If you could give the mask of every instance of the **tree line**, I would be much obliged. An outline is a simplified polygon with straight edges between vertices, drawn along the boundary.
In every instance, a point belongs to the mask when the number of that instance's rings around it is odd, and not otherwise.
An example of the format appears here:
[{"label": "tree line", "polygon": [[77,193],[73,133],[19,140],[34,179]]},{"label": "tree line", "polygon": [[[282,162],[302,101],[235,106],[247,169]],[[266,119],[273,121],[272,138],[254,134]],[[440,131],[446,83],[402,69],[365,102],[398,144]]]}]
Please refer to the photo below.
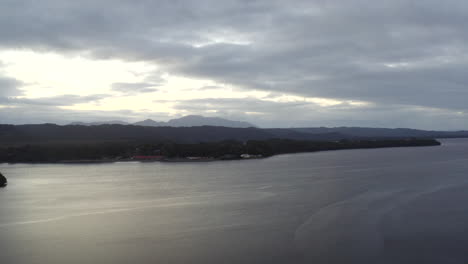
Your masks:
[{"label": "tree line", "polygon": [[161,156],[168,158],[201,157],[211,157],[219,160],[225,157],[238,158],[242,154],[260,155],[264,157],[280,154],[331,150],[365,148],[403,147],[418,146],[430,146],[441,145],[438,141],[431,139],[398,139],[376,140],[355,140],[323,141],[280,139],[270,139],[266,140],[250,140],[246,141],[230,140],[215,142],[187,143],[180,143],[171,141],[154,143],[120,142],[86,143],[73,143],[27,144],[19,146],[0,147],[0,162],[14,163],[27,162],[33,163],[90,160],[126,160],[138,155]]}]

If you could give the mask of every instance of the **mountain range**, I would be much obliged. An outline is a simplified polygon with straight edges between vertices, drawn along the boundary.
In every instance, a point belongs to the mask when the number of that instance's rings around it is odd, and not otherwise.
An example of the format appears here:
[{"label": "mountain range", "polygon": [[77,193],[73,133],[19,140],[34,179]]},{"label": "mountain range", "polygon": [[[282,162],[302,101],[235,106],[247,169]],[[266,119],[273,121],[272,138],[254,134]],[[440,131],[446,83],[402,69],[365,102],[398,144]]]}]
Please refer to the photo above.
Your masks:
[{"label": "mountain range", "polygon": [[468,131],[435,131],[401,128],[332,127],[286,128],[258,128],[249,123],[212,117],[195,116],[191,115],[165,122],[158,122],[150,119],[132,124],[120,121],[99,122],[89,123],[76,122],[63,126],[52,124],[24,125],[0,125],[0,145],[6,146],[13,145],[56,143],[86,143],[113,142],[162,142],[166,141],[191,143],[196,142],[210,142],[228,140],[246,141],[251,140],[282,139],[322,141],[336,141],[344,139],[356,140],[408,138],[450,138],[463,137],[468,138]]},{"label": "mountain range", "polygon": [[429,131],[409,129],[356,128],[297,128],[293,129],[283,128],[268,128],[264,129],[255,127],[239,128],[215,126],[171,127],[167,126],[159,127],[113,124],[96,125],[92,126],[72,125],[39,124],[37,125],[0,125],[0,146],[4,147],[21,145],[26,146],[34,144],[88,144],[122,142],[153,143],[158,142],[176,142],[185,143],[212,142],[228,140],[246,141],[251,140],[283,139],[321,141],[358,140],[366,140],[422,138],[443,138],[468,137],[468,131]]},{"label": "mountain range", "polygon": [[[261,131],[269,134],[273,137],[301,140],[319,139],[328,140],[334,140],[346,138],[351,139],[386,138],[440,138],[463,137],[468,137],[468,131],[442,131],[424,130],[404,128],[380,128],[358,127],[300,127],[298,128],[277,128],[257,129],[257,132]],[[234,121],[217,117],[206,117],[195,115],[190,115],[179,118],[170,120],[166,122],[156,121],[149,119],[142,121],[133,123],[129,123],[117,120],[104,122],[94,122],[90,123],[78,122],[74,122],[69,125],[93,126],[112,125],[127,125],[149,127],[173,127],[186,128],[203,126],[233,128],[256,128],[256,126],[246,122]]]},{"label": "mountain range", "polygon": [[170,120],[166,122],[160,121],[156,121],[149,119],[133,123],[128,123],[123,121],[113,120],[111,121],[93,122],[88,123],[84,122],[73,122],[68,125],[94,126],[99,125],[112,125],[116,124],[121,125],[134,125],[138,126],[161,127],[182,127],[205,126],[216,126],[238,128],[242,128],[255,127],[254,125],[247,122],[237,121],[230,120],[217,117],[207,117],[196,115],[190,115],[179,118]]}]

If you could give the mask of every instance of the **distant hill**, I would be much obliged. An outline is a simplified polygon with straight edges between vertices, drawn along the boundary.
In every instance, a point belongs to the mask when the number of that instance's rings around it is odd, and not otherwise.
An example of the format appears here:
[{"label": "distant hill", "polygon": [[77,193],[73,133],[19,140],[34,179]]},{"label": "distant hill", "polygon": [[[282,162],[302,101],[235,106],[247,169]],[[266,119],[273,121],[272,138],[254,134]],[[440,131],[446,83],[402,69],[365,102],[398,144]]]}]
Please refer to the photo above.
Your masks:
[{"label": "distant hill", "polygon": [[122,142],[149,143],[162,142],[168,141],[184,143],[205,142],[211,142],[227,140],[247,141],[252,140],[282,139],[324,141],[338,141],[342,139],[349,139],[358,140],[420,138],[443,138],[468,137],[468,131],[430,131],[407,129],[357,128],[306,128],[284,129],[262,129],[253,127],[241,128],[214,126],[172,127],[167,126],[159,127],[128,125],[71,125],[63,126],[52,124],[41,124],[39,125],[0,125],[0,146],[5,147],[16,145],[60,143],[85,143]]},{"label": "distant hill", "polygon": [[[246,128],[238,128],[215,126],[175,127],[157,127],[126,125],[107,125],[87,126],[73,125],[61,126],[53,124],[42,124],[38,125],[0,125],[0,145],[6,146],[10,145],[27,144],[68,143],[74,143],[85,142],[89,143],[110,142],[138,142],[142,143],[147,142],[151,143],[169,141],[186,143],[201,142],[210,142],[226,140],[236,140],[240,141],[253,140],[263,140],[276,138],[310,140],[330,140],[330,133],[324,134],[311,134],[294,131],[289,131],[285,129],[261,129],[252,127]],[[338,139],[336,136],[331,139]]]},{"label": "distant hill", "polygon": [[387,128],[377,128],[355,127],[336,127],[332,128],[322,127],[315,128],[296,128],[290,129],[302,133],[316,134],[337,133],[345,136],[349,138],[407,138],[411,137],[420,138],[447,138],[464,137],[468,137],[468,131],[433,131],[413,129],[403,128],[397,128],[393,129]]},{"label": "distant hill", "polygon": [[90,126],[107,125],[119,124],[120,125],[126,125],[130,123],[122,121],[116,120],[111,120],[113,121],[109,121],[91,122],[73,122],[68,125],[73,125]]},{"label": "distant hill", "polygon": [[278,138],[290,139],[297,140],[327,140],[331,141],[338,140],[346,138],[349,136],[336,132],[311,133],[305,132],[297,131],[293,129],[277,128],[271,128],[267,129],[263,129]]},{"label": "distant hill", "polygon": [[146,120],[133,123],[133,125],[142,126],[147,126],[156,127],[165,126],[166,122],[158,122],[151,119],[146,119]]},{"label": "distant hill", "polygon": [[[246,122],[229,120],[217,117],[207,117],[196,115],[189,115],[176,119],[172,119],[167,122],[156,121],[149,119],[133,123],[133,125],[139,126],[162,127],[166,126],[169,127],[183,127],[206,126],[217,126],[238,128],[242,128],[255,127],[254,125]],[[91,126],[102,125],[119,124],[123,125],[130,124],[122,121],[104,121],[102,122],[93,122],[89,123],[81,122],[74,122],[69,125],[76,125]]]},{"label": "distant hill", "polygon": [[254,127],[254,125],[246,122],[238,121],[234,121],[217,117],[206,117],[195,115],[190,115],[175,119],[169,120],[166,124],[167,126],[176,127],[182,127],[205,126],[219,126],[228,127],[243,128]]}]

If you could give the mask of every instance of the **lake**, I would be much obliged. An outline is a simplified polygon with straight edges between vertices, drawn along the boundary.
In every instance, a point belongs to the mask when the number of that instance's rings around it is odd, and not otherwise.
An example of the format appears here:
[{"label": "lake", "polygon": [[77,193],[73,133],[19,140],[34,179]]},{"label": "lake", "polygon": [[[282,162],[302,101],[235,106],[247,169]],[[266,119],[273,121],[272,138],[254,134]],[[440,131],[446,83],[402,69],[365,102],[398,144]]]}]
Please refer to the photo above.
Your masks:
[{"label": "lake", "polygon": [[224,161],[200,163],[123,163],[101,164],[1,164],[0,170],[9,180],[8,188],[0,189],[0,264],[125,263],[357,263],[457,263],[468,264],[468,139],[445,139],[439,147],[399,148],[332,151],[300,154],[282,155],[260,160]]}]

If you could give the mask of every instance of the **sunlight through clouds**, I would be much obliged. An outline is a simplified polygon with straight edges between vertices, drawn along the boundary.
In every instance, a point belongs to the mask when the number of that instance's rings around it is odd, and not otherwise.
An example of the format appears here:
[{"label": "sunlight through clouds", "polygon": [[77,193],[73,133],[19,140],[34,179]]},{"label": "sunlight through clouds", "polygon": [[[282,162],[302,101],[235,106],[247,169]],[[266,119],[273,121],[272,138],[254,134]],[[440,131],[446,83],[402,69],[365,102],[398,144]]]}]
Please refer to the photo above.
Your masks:
[{"label": "sunlight through clouds", "polygon": [[[53,121],[56,110],[85,111],[93,121],[105,111],[116,113],[118,119],[156,117],[164,118],[195,114],[235,118],[250,118],[249,122],[278,126],[306,124],[311,126],[327,124],[355,126],[410,126],[416,128],[444,128],[461,129],[467,127],[466,112],[468,51],[466,27],[462,21],[466,20],[468,5],[462,1],[447,0],[443,3],[435,1],[298,1],[290,2],[260,0],[256,1],[142,1],[60,1],[52,0],[34,1],[16,0],[0,7],[0,107],[0,117],[8,115],[9,120],[38,120],[38,118],[21,114],[20,110],[32,105],[51,107],[46,115]],[[405,114],[391,120],[387,118],[404,110]],[[229,105],[206,106],[221,101]],[[438,111],[415,111],[418,107],[422,109],[438,109]],[[436,113],[447,113],[443,119]],[[118,118],[121,113],[132,113]],[[16,111],[5,112],[14,107]]]},{"label": "sunlight through clouds", "polygon": [[26,84],[23,88],[26,97],[35,97],[54,96],[64,94],[86,95],[98,93],[104,93],[109,92],[110,86],[115,82],[135,82],[140,81],[146,75],[155,70],[155,66],[140,62],[126,62],[119,60],[93,60],[77,55],[63,55],[55,53],[44,53],[22,50],[9,50],[7,51],[0,51],[0,56],[4,64],[4,70],[8,76],[21,80]]}]

